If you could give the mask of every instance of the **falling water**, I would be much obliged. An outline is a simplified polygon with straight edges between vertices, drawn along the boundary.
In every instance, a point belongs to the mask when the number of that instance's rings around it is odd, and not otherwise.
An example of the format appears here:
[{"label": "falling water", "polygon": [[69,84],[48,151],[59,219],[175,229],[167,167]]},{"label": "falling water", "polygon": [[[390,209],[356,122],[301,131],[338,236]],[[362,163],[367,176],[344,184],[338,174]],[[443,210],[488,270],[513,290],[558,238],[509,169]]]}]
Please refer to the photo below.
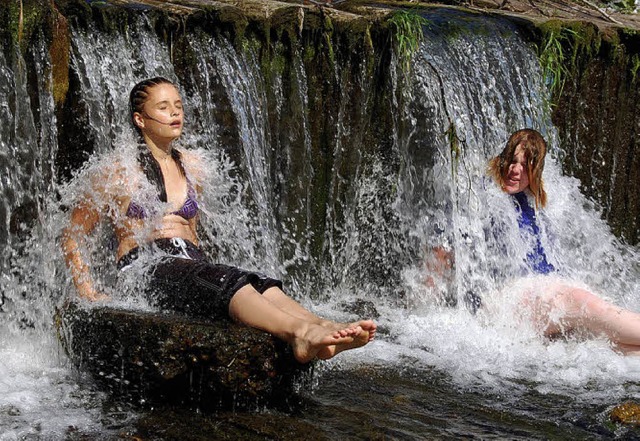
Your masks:
[{"label": "falling water", "polygon": [[[506,316],[472,315],[463,304],[468,290],[496,300],[522,261],[523,251],[487,240],[484,231],[494,217],[507,224],[507,245],[520,240],[511,203],[485,176],[486,161],[501,150],[512,130],[530,126],[545,134],[551,150],[544,176],[550,199],[545,216],[545,245],[551,259],[564,276],[627,307],[640,310],[638,251],[616,241],[574,179],[563,176],[554,158],[559,153],[556,132],[550,120],[537,57],[515,26],[498,19],[461,17],[452,12],[433,12],[409,74],[392,61],[388,107],[394,132],[369,150],[363,134],[372,123],[367,92],[374,87],[364,61],[335,66],[336,79],[357,71],[356,84],[345,85],[335,96],[335,126],[329,141],[328,164],[319,164],[311,133],[315,108],[308,95],[311,80],[301,53],[293,54],[289,87],[297,93],[288,97],[276,68],[267,76],[252,42],[238,50],[225,38],[194,29],[183,49],[194,54],[194,66],[174,66],[171,47],[156,35],[153,23],[142,13],[125,35],[91,26],[73,28],[71,67],[82,108],[73,124],[85,130],[94,162],[121,153],[133,145],[126,109],[129,89],[140,79],[161,75],[177,82],[185,98],[187,119],[182,145],[196,147],[207,158],[211,179],[202,201],[205,234],[219,245],[218,259],[282,276],[303,303],[335,319],[348,320],[352,315],[341,306],[358,299],[374,303],[380,315],[380,339],[363,349],[351,352],[324,366],[337,369],[373,363],[386,369],[424,373],[440,372],[454,388],[507,397],[507,404],[533,390],[543,395],[552,391],[589,403],[609,403],[617,399],[640,396],[637,386],[640,362],[614,354],[605,341],[544,341],[530,329]],[[111,433],[108,420],[117,418],[119,410],[104,410],[105,397],[69,365],[51,334],[51,310],[72,290],[55,240],[66,216],[64,197],[72,197],[76,184],[56,184],[55,177],[66,175],[51,159],[74,146],[58,145],[52,93],[47,89],[50,62],[43,41],[33,49],[38,68],[38,103],[27,92],[25,62],[17,51],[9,61],[0,51],[0,113],[9,124],[0,128],[0,220],[3,225],[2,313],[6,327],[0,333],[0,430],[13,439],[33,434],[54,438],[67,432],[70,425],[88,433]],[[427,251],[440,244],[456,252],[455,272],[450,280],[437,280],[434,288],[425,285]],[[327,173],[326,206],[317,209],[314,198],[321,173]],[[354,90],[365,97],[355,110]],[[62,402],[64,418],[55,415]],[[136,414],[124,412],[124,422]],[[91,171],[91,160],[81,174]]]},{"label": "falling water", "polygon": [[50,295],[58,290],[55,261],[45,258],[56,252],[55,242],[48,228],[50,220],[46,210],[55,191],[55,173],[53,160],[57,150],[57,135],[52,94],[48,87],[51,82],[50,63],[44,41],[40,38],[30,54],[36,61],[37,75],[37,95],[29,95],[27,91],[27,71],[25,62],[19,51],[14,51],[9,59],[0,54],[0,99],[3,124],[0,130],[1,180],[2,262],[2,277],[0,281],[2,300],[0,311],[4,325],[0,331],[0,432],[3,439],[16,439],[38,434],[47,437],[54,437],[69,425],[92,426],[100,417],[96,407],[86,405],[94,400],[95,393],[81,388],[77,375],[68,369],[66,360],[60,353],[50,327],[54,302]]},{"label": "falling water", "polygon": [[[419,154],[406,158],[406,171],[399,178],[402,189],[399,212],[409,213],[410,233],[424,250],[442,244],[455,252],[456,265],[452,281],[436,281],[436,288],[425,287],[425,269],[421,260],[404,268],[407,309],[387,311],[390,339],[368,351],[360,361],[381,352],[406,366],[434,366],[451,375],[454,382],[468,390],[491,388],[514,399],[529,391],[518,386],[525,381],[542,393],[561,391],[586,403],[638,395],[636,383],[640,367],[637,359],[620,357],[603,340],[546,342],[525,324],[517,322],[512,314],[473,316],[463,305],[464,294],[470,290],[490,301],[507,302],[517,294],[517,287],[501,292],[520,271],[526,252],[521,246],[515,213],[508,198],[486,177],[486,162],[501,151],[512,131],[529,126],[541,131],[549,142],[551,152],[544,175],[550,202],[543,215],[546,232],[545,249],[565,280],[587,288],[623,306],[639,310],[639,251],[619,243],[611,234],[590,201],[579,192],[577,180],[562,175],[554,156],[558,153],[557,137],[547,112],[540,71],[533,49],[522,44],[517,32],[504,34],[505,27],[485,18],[461,29],[445,15],[433,14],[424,44],[415,60],[412,85],[405,92],[410,103],[403,116],[416,136],[397,140],[410,153],[430,144],[435,158],[425,158]],[[499,243],[485,232],[494,220],[509,224],[505,238]],[[443,307],[443,298],[452,294],[459,308]],[[445,134],[454,133],[459,143],[459,152]]]}]

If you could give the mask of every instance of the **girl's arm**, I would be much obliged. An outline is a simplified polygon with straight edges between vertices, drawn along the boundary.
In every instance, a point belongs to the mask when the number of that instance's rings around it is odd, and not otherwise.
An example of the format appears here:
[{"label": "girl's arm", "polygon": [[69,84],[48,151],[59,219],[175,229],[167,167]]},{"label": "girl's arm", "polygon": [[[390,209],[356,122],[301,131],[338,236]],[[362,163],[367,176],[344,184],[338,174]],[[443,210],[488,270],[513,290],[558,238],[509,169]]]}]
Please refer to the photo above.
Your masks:
[{"label": "girl's arm", "polygon": [[453,270],[454,262],[454,254],[452,250],[448,250],[443,246],[432,246],[431,252],[427,252],[425,260],[425,268],[427,272],[427,276],[425,280],[425,284],[432,289],[436,284],[434,278],[435,277],[439,279],[446,279],[451,277],[451,271]]},{"label": "girl's arm", "polygon": [[104,299],[106,296],[95,289],[94,282],[90,272],[90,269],[82,255],[81,248],[84,243],[86,236],[92,232],[100,221],[100,214],[96,206],[89,198],[81,202],[74,207],[71,213],[70,224],[63,230],[62,239],[62,247],[66,263],[71,272],[72,278],[79,295],[83,298],[93,301]]}]

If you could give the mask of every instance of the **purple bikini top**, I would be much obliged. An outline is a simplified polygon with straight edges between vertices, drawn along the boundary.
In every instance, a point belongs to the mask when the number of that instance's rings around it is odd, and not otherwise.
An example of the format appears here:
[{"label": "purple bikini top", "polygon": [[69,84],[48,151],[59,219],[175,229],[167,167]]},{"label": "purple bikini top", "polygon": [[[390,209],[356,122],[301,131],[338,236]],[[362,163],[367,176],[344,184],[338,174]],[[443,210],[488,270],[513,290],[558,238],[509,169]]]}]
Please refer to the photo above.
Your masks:
[{"label": "purple bikini top", "polygon": [[[180,209],[171,213],[182,217],[186,220],[190,220],[196,216],[198,212],[198,204],[195,198],[196,194],[191,182],[187,178],[187,198]],[[132,200],[129,205],[126,214],[127,217],[138,219],[145,219],[147,215],[145,208],[139,204]]]}]

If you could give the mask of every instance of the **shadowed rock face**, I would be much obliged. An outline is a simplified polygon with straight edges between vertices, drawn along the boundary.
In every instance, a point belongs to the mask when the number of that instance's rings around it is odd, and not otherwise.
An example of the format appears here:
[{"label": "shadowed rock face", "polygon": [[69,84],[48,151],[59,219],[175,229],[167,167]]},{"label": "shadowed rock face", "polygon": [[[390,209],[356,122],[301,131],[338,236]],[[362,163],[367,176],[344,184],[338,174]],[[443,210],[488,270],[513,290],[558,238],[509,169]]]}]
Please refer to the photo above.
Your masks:
[{"label": "shadowed rock face", "polygon": [[284,406],[294,398],[294,389],[311,377],[312,364],[300,365],[294,358],[289,346],[266,333],[227,321],[213,322],[196,321],[175,315],[157,314],[104,307],[84,308],[73,303],[57,313],[56,326],[62,343],[70,357],[79,369],[89,372],[100,385],[114,395],[138,402],[158,403],[163,402],[180,403],[205,410],[220,408],[250,407],[267,404]]},{"label": "shadowed rock face", "polygon": [[640,78],[628,67],[632,61],[632,50],[640,48],[640,39],[637,34],[628,37],[624,45],[604,41],[594,54],[582,53],[578,56],[562,91],[554,100],[557,104],[554,109],[553,120],[559,130],[562,148],[565,154],[561,163],[566,173],[579,179],[582,191],[600,205],[603,215],[615,234],[631,244],[640,244],[640,117]]}]

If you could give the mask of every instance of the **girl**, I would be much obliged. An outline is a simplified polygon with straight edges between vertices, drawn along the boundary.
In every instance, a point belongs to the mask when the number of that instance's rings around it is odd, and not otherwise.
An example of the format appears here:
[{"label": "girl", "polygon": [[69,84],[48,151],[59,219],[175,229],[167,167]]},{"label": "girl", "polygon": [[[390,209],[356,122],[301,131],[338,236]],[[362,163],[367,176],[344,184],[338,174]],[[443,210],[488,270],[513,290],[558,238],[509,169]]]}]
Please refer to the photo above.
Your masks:
[{"label": "girl", "polygon": [[[63,251],[75,286],[80,297],[93,301],[108,298],[97,291],[81,251],[84,238],[106,217],[113,227],[118,244],[116,256],[119,270],[125,273],[144,254],[153,256],[144,262],[146,273],[145,294],[161,308],[197,317],[214,318],[229,317],[241,323],[266,331],[290,344],[298,361],[304,364],[315,358],[329,359],[343,350],[363,346],[373,339],[377,326],[372,320],[362,320],[348,325],[336,323],[316,316],[283,293],[281,282],[263,275],[224,265],[210,263],[200,249],[196,229],[199,214],[198,195],[200,189],[198,157],[175,149],[173,143],[182,133],[184,113],[181,97],[175,86],[165,78],[158,77],[139,82],[130,93],[130,114],[131,120],[142,141],[138,156],[137,173],[132,175],[120,164],[105,165],[91,181],[91,192],[73,208],[69,225],[63,232]],[[157,204],[150,206],[138,200],[145,179],[157,189]]]},{"label": "girl", "polygon": [[512,134],[503,151],[489,162],[488,171],[496,183],[503,191],[511,196],[514,206],[518,213],[518,224],[523,241],[527,245],[526,263],[530,273],[547,279],[533,278],[531,286],[526,290],[518,305],[533,321],[545,336],[565,335],[574,332],[596,336],[605,335],[617,349],[625,353],[640,353],[640,314],[626,310],[609,303],[588,291],[565,283],[560,278],[550,277],[557,269],[549,263],[540,239],[540,231],[536,214],[546,205],[547,197],[543,183],[542,176],[547,148],[546,142],[537,131],[530,129],[523,129]]}]

